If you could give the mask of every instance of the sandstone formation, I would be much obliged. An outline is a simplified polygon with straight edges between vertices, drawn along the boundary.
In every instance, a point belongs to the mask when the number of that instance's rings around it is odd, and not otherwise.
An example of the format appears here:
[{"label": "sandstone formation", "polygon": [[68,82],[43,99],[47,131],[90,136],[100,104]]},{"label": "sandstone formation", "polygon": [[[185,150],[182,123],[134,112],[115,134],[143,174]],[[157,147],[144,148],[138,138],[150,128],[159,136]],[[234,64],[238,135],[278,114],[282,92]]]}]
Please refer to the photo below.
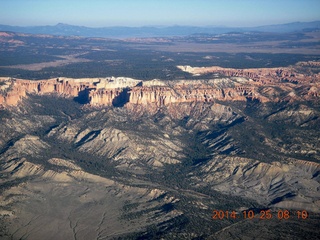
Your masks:
[{"label": "sandstone formation", "polygon": [[[292,82],[296,83],[309,82],[315,82],[320,78],[320,74],[308,75],[297,72],[294,67],[270,68],[243,69],[224,68],[216,66],[210,67],[202,67],[180,66],[176,66],[183,71],[190,73],[194,75],[200,75],[204,74],[213,73],[225,76],[234,77],[244,77],[249,78],[256,82],[259,82],[263,84],[271,83]],[[316,62],[301,62],[296,65],[299,66],[316,66],[320,63]]]},{"label": "sandstone formation", "polygon": [[[48,94],[53,93],[69,97],[77,98],[80,102],[100,106],[125,106],[139,105],[146,106],[151,106],[158,108],[172,104],[179,103],[224,101],[241,101],[256,100],[262,102],[270,102],[304,100],[317,99],[320,94],[319,73],[307,73],[303,74],[297,71],[294,67],[280,68],[238,69],[215,67],[200,68],[187,66],[178,66],[179,69],[197,75],[210,73],[217,74],[222,77],[209,80],[184,80],[164,81],[158,80],[144,81],[127,78],[113,78],[100,79],[96,78],[84,79],[77,79],[63,78],[34,81],[29,80],[4,78],[0,79],[1,83],[0,106],[15,105],[24,97],[29,93],[34,94]],[[298,63],[296,67],[315,65],[315,62]]]},{"label": "sandstone formation", "polygon": [[[122,89],[139,83],[142,81],[125,78],[116,78],[100,79],[96,78],[80,79],[61,78],[35,81],[30,80],[6,78],[0,78],[0,83],[2,83],[0,93],[0,106],[10,105],[8,106],[16,105],[24,97],[29,93],[32,94],[48,94],[53,93],[69,97],[79,97],[83,98],[87,101],[91,100],[92,104],[103,102],[106,105],[110,105],[115,97],[119,94],[119,91],[113,91],[112,89]],[[103,91],[106,89],[111,89],[110,91]]]}]

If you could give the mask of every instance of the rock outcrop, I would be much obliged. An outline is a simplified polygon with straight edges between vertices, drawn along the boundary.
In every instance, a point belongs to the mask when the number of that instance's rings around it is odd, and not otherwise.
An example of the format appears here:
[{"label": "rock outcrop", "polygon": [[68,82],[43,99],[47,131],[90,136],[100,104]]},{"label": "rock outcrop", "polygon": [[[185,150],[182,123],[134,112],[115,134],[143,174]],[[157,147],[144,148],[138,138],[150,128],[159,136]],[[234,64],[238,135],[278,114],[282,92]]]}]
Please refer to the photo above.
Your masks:
[{"label": "rock outcrop", "polygon": [[0,105],[6,106],[7,105],[11,106],[16,104],[29,93],[32,94],[48,94],[53,93],[68,97],[84,98],[83,102],[95,104],[103,103],[105,105],[111,105],[115,98],[122,92],[124,88],[134,86],[140,83],[142,81],[128,78],[114,78],[100,79],[96,78],[80,79],[62,78],[34,81],[30,80],[6,78],[0,78],[1,87],[0,94]]},{"label": "rock outcrop", "polygon": [[[272,83],[291,82],[295,83],[300,82],[298,83],[305,82],[314,82],[320,78],[320,74],[307,75],[299,72],[293,67],[273,68],[266,68],[246,69],[242,69],[224,68],[215,66],[211,67],[202,67],[180,66],[176,66],[181,70],[190,73],[194,75],[201,75],[210,73],[214,73],[220,75],[230,77],[243,77],[251,79],[256,82],[262,83],[263,84]],[[301,62],[296,65],[299,66],[308,66],[312,65],[316,66],[320,63],[316,62]]]},{"label": "rock outcrop", "polygon": [[[318,99],[320,92],[320,83],[319,85],[320,74],[303,74],[297,71],[294,67],[280,68],[240,69],[223,68],[219,67],[195,68],[188,66],[177,66],[182,70],[197,75],[211,73],[218,74],[224,77],[207,80],[182,80],[164,81],[158,80],[144,81],[127,78],[114,78],[100,79],[96,78],[82,79],[77,79],[63,78],[34,81],[29,80],[4,78],[0,79],[1,83],[0,106],[15,105],[24,97],[29,93],[40,94],[47,94],[54,93],[68,97],[74,97],[82,103],[87,103],[97,106],[116,106],[121,107],[127,104],[132,105],[152,106],[157,108],[177,103],[204,102],[212,102],[216,100],[223,101],[249,101],[256,100],[262,102],[270,102],[304,100]],[[298,67],[305,66],[301,62]],[[309,66],[309,63],[304,64]]]}]

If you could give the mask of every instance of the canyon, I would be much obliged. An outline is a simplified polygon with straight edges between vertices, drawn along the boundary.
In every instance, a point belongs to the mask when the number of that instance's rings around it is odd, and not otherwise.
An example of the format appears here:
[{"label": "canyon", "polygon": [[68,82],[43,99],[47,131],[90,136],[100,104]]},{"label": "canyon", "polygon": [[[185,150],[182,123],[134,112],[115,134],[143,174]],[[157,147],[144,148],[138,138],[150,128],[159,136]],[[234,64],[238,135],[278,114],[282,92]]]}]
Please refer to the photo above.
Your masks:
[{"label": "canyon", "polygon": [[187,80],[153,80],[145,81],[122,77],[98,78],[85,78],[81,79],[61,78],[42,80],[32,80],[5,78],[0,79],[1,86],[0,95],[0,106],[4,107],[16,105],[29,94],[55,94],[66,97],[71,97],[80,102],[94,106],[130,106],[134,105],[151,106],[155,109],[172,104],[180,103],[224,101],[251,101],[268,102],[316,100],[320,97],[320,73],[302,73],[296,69],[301,66],[318,66],[319,62],[301,62],[294,66],[279,68],[237,69],[214,67],[204,67],[200,68],[187,66],[176,66],[181,70],[197,76],[208,74],[213,74],[213,78],[209,79]]}]

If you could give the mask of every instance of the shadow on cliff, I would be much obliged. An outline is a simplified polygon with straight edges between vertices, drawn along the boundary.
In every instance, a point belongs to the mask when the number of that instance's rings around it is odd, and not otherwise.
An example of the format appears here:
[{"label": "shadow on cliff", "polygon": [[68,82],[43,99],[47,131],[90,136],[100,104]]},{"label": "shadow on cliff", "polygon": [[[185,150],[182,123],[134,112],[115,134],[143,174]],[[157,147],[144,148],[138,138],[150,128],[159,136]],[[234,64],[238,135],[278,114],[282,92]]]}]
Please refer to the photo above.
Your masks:
[{"label": "shadow on cliff", "polygon": [[77,94],[79,95],[73,99],[75,101],[81,104],[88,104],[90,102],[89,97],[89,89],[85,89],[81,91]]},{"label": "shadow on cliff", "polygon": [[130,90],[129,88],[125,88],[118,96],[113,99],[112,104],[115,107],[123,107],[128,101],[129,103],[130,95]]}]

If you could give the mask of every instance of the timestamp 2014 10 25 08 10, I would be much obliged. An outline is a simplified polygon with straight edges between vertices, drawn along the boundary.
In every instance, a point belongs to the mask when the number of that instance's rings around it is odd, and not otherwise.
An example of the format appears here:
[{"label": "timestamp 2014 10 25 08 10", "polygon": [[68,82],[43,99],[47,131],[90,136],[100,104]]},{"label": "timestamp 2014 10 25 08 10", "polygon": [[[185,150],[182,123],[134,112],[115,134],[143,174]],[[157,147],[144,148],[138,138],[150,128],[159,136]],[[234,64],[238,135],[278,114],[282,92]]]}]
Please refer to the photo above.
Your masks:
[{"label": "timestamp 2014 10 25 08 10", "polygon": [[273,218],[288,220],[288,219],[293,218],[305,220],[309,217],[309,213],[305,210],[293,211],[289,212],[291,211],[285,209],[281,210],[278,210],[273,212],[269,209],[270,210],[261,210],[258,212],[256,212],[252,210],[246,210],[239,212],[238,212],[234,210],[230,211],[226,210],[213,210],[212,217],[212,219],[216,220],[229,219],[251,219],[258,218],[262,220],[269,220]]}]

